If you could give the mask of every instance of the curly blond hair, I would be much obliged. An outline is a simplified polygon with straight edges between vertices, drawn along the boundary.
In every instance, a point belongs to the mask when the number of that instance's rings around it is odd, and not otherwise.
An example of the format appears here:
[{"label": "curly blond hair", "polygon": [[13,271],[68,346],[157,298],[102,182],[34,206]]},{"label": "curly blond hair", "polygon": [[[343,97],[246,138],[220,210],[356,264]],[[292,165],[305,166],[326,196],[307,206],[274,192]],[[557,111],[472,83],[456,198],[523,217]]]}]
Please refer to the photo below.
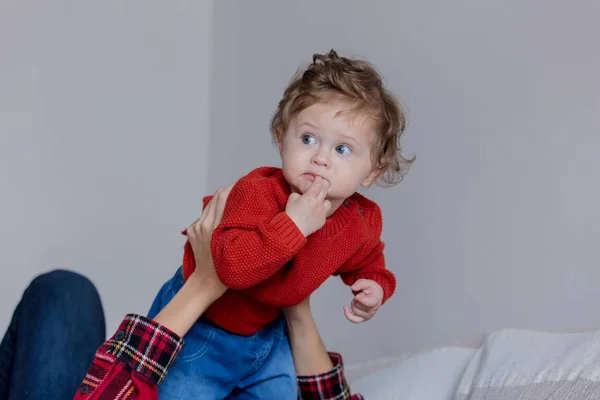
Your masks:
[{"label": "curly blond hair", "polygon": [[392,186],[401,181],[410,166],[415,160],[414,156],[409,159],[402,156],[400,139],[406,125],[406,117],[403,109],[394,96],[385,88],[380,75],[373,65],[364,60],[341,57],[332,49],[328,54],[314,54],[312,63],[304,70],[299,70],[294,76],[285,91],[270,124],[271,135],[276,144],[280,143],[292,118],[303,110],[314,104],[338,100],[346,102],[353,105],[351,112],[362,113],[368,118],[376,134],[376,139],[372,147],[371,157],[375,168],[381,171],[378,180],[381,185]]}]

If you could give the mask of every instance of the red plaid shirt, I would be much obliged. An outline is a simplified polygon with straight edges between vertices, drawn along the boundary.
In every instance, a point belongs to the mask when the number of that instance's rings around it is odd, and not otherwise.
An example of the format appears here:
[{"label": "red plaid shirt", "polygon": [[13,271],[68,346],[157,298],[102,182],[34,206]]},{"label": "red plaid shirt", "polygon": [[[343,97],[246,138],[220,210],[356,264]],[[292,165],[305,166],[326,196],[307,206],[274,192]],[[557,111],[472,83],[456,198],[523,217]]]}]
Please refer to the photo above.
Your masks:
[{"label": "red plaid shirt", "polygon": [[[90,367],[84,380],[74,397],[75,400],[158,400],[158,387],[163,381],[184,343],[183,339],[160,324],[142,316],[131,314],[125,317],[116,333],[97,350],[95,359]],[[361,395],[351,395],[343,374],[342,357],[338,354],[330,353],[335,368],[326,373],[314,376],[298,376],[299,399],[330,400],[364,400]]]}]

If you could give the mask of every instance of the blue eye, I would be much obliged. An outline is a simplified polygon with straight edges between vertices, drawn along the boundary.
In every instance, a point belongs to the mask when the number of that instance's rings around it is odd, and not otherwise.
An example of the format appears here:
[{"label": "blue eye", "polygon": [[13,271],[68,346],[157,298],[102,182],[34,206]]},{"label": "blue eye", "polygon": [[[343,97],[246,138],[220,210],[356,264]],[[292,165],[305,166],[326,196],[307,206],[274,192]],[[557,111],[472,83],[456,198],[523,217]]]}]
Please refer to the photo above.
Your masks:
[{"label": "blue eye", "polygon": [[315,138],[311,135],[307,134],[303,134],[301,138],[302,142],[306,145],[315,144],[316,142]]},{"label": "blue eye", "polygon": [[350,147],[346,145],[338,145],[335,149],[338,154],[343,155],[347,155],[352,153],[352,151]]}]

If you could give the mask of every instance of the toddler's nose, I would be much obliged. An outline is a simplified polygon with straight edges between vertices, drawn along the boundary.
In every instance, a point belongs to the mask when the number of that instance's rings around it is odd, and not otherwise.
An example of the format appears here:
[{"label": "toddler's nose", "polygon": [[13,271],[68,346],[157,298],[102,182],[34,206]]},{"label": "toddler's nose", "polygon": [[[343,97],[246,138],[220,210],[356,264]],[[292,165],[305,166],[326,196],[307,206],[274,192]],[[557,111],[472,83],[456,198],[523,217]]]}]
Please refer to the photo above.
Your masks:
[{"label": "toddler's nose", "polygon": [[328,156],[321,151],[320,151],[314,155],[312,159],[312,163],[319,166],[328,167],[330,162],[330,160]]}]

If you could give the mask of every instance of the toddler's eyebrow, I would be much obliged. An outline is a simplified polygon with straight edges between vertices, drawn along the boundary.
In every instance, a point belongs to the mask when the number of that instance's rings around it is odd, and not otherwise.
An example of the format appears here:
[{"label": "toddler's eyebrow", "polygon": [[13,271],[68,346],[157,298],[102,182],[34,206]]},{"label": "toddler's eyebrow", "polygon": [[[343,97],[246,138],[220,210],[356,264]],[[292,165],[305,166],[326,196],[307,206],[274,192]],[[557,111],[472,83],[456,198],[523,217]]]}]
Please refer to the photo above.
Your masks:
[{"label": "toddler's eyebrow", "polygon": [[355,139],[354,137],[344,133],[340,131],[340,132],[337,133],[348,142],[351,144],[358,146],[360,146],[360,142]]},{"label": "toddler's eyebrow", "polygon": [[315,125],[314,125],[309,122],[304,122],[300,124],[299,127],[303,127],[306,126],[314,130],[316,130],[317,129]]}]

